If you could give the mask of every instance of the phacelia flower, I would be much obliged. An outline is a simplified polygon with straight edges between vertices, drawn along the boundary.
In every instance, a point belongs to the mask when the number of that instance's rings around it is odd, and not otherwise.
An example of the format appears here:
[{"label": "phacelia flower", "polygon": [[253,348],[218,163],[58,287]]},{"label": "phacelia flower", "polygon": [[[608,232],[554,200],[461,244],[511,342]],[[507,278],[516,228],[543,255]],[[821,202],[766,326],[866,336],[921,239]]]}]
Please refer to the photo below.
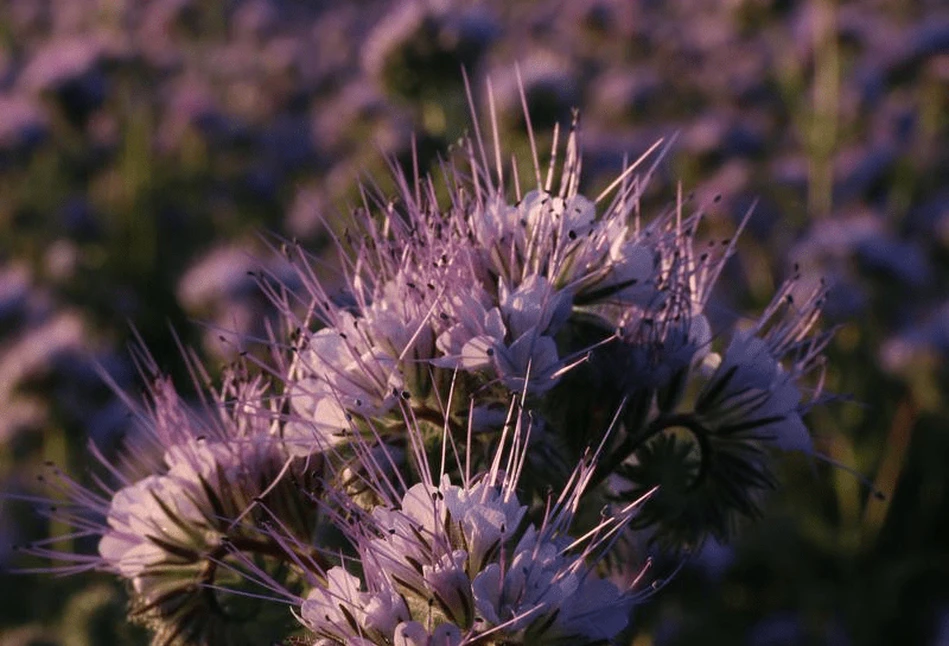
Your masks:
[{"label": "phacelia flower", "polygon": [[[117,486],[101,478],[93,490],[54,470],[53,481],[67,501],[51,510],[49,515],[78,527],[78,536],[98,536],[98,555],[60,554],[39,543],[28,547],[25,551],[73,562],[66,572],[92,568],[112,572],[128,583],[131,596],[130,617],[153,630],[153,645],[241,643],[250,634],[273,636],[273,627],[265,628],[274,607],[252,609],[241,597],[220,588],[245,589],[255,580],[255,572],[245,573],[246,553],[257,556],[256,568],[279,571],[284,553],[282,545],[269,541],[260,524],[276,514],[285,532],[299,540],[309,538],[317,520],[314,507],[300,500],[299,487],[308,481],[306,466],[291,459],[270,433],[279,416],[267,405],[261,380],[229,381],[203,412],[184,403],[164,379],[153,381],[150,404],[136,408],[141,430],[129,439],[125,458],[116,465],[96,452]],[[258,632],[246,623],[252,616],[263,621]],[[151,454],[156,449],[164,449],[157,461]]]},{"label": "phacelia flower", "polygon": [[[503,166],[496,117],[492,118],[493,165],[479,127],[442,163],[440,180],[394,169],[395,199],[369,187],[343,230],[326,222],[341,258],[335,281],[320,279],[314,261],[298,245],[284,247],[295,276],[283,283],[275,273],[258,283],[277,308],[283,324],[265,344],[270,360],[247,358],[203,411],[185,405],[165,381],[156,381],[151,404],[135,410],[145,431],[129,446],[136,452],[94,491],[62,478],[64,493],[73,503],[56,514],[100,541],[97,557],[73,556],[74,569],[100,568],[128,581],[134,615],[154,629],[156,646],[298,637],[323,646],[458,646],[465,644],[604,644],[627,630],[644,569],[632,548],[638,529],[674,550],[697,547],[709,536],[724,541],[742,518],[758,514],[763,491],[774,486],[771,450],[814,451],[802,415],[820,396],[819,370],[829,335],[812,332],[825,296],[824,286],[800,297],[796,278],[783,287],[759,320],[744,328],[721,326],[709,310],[714,288],[736,243],[699,242],[705,212],[680,200],[650,220],[641,219],[643,188],[662,156],[657,143],[595,198],[582,194],[580,136],[574,119],[562,156],[558,129],[545,173],[531,137],[534,177],[525,181]],[[232,610],[237,599],[259,602],[266,596],[295,625],[242,620],[250,616]]]},{"label": "phacelia flower", "polygon": [[[626,627],[636,597],[595,573],[591,557],[627,522],[634,505],[606,519],[588,536],[576,541],[568,536],[579,502],[593,469],[590,463],[581,464],[557,502],[544,514],[539,525],[530,521],[516,493],[526,448],[527,423],[519,419],[514,423],[488,471],[455,485],[446,473],[435,482],[424,463],[419,464],[423,480],[411,486],[400,496],[385,495],[399,486],[378,473],[379,498],[388,501],[367,513],[349,531],[362,579],[344,564],[325,573],[324,583],[315,585],[300,608],[304,624],[325,644],[463,643],[592,644],[611,639]],[[422,433],[410,427],[410,439],[417,457],[423,457]],[[505,459],[511,471],[500,469]]]},{"label": "phacelia flower", "polygon": [[[634,523],[657,523],[656,532],[660,540],[683,546],[698,546],[708,534],[723,542],[734,532],[739,518],[758,516],[763,492],[776,486],[769,449],[814,453],[813,442],[802,418],[808,407],[821,398],[821,386],[822,352],[831,334],[811,332],[827,292],[823,285],[810,291],[800,290],[796,279],[785,283],[760,319],[750,329],[736,330],[722,354],[706,351],[699,362],[695,362],[677,388],[677,396],[665,399],[666,405],[651,414],[639,436],[630,436],[618,454],[630,459],[617,471],[634,484],[627,494],[635,498],[651,485],[660,485],[660,492],[649,500]],[[807,396],[806,379],[816,376],[814,390]]]}]

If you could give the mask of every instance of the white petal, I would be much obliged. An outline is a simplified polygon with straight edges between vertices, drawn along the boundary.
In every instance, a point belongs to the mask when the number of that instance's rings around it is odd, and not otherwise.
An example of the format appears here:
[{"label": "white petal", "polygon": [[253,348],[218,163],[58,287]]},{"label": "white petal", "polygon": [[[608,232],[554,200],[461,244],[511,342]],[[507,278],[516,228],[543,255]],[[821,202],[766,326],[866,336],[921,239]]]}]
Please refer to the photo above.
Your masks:
[{"label": "white petal", "polygon": [[399,623],[394,632],[393,646],[429,646],[429,635],[422,624],[414,621]]}]

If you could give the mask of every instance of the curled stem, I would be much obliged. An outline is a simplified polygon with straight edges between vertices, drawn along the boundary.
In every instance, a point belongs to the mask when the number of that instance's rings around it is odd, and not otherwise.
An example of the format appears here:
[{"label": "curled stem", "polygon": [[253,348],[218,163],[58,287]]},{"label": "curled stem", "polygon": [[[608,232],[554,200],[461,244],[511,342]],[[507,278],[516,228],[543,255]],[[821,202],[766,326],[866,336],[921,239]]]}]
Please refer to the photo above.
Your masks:
[{"label": "curled stem", "polygon": [[693,491],[700,485],[708,471],[711,451],[712,450],[708,429],[703,426],[693,413],[660,414],[639,433],[628,435],[616,450],[612,452],[599,466],[591,484],[594,486],[599,484],[618,469],[620,465],[634,455],[639,449],[656,436],[671,428],[684,428],[695,438],[700,450],[700,462],[699,469],[688,490]]}]

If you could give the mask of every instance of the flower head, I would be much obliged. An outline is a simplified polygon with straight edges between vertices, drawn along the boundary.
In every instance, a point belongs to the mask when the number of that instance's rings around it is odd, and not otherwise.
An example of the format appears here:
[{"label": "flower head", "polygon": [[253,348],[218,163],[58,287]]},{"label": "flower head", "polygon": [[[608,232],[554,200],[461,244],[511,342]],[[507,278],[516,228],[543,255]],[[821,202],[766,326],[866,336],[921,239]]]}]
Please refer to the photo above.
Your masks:
[{"label": "flower head", "polygon": [[408,430],[422,478],[399,495],[386,495],[400,486],[376,472],[380,499],[388,501],[366,513],[349,531],[362,579],[345,567],[350,561],[325,573],[325,583],[315,585],[300,608],[303,622],[314,634],[332,644],[355,643],[460,644],[487,639],[492,643],[556,644],[596,643],[613,637],[626,626],[635,597],[598,576],[590,559],[628,519],[634,505],[604,520],[590,535],[577,541],[568,537],[579,502],[593,469],[591,463],[582,463],[558,500],[542,515],[539,525],[527,519],[528,508],[517,496],[529,425],[520,417],[511,426],[490,469],[476,477],[465,477],[456,485],[446,473],[436,480],[428,470],[421,433],[413,426]]},{"label": "flower head", "polygon": [[[285,532],[307,539],[314,528],[314,509],[300,503],[298,485],[306,481],[306,468],[290,459],[269,432],[278,416],[264,404],[266,388],[260,380],[228,382],[204,411],[194,409],[179,398],[166,380],[155,380],[149,403],[136,409],[141,425],[139,434],[130,438],[124,460],[116,466],[96,452],[117,485],[100,478],[95,489],[82,485],[55,469],[52,481],[68,501],[52,509],[49,515],[77,526],[80,535],[99,537],[97,555],[63,554],[45,548],[48,541],[29,546],[25,551],[76,563],[66,570],[97,569],[112,572],[128,583],[131,595],[130,618],[153,629],[155,646],[180,643],[237,644],[250,634],[272,636],[272,626],[265,629],[273,610],[220,590],[224,586],[243,590],[255,577],[247,574],[242,552],[259,556],[257,568],[279,569],[284,550],[263,535],[260,523],[270,514],[278,514]],[[265,618],[259,631],[247,628],[250,617]],[[155,447],[164,449],[158,461],[152,457]]]},{"label": "flower head", "polygon": [[[296,270],[293,284],[260,283],[293,333],[268,344],[274,361],[260,364],[274,383],[243,369],[229,372],[213,404],[196,413],[163,381],[155,381],[151,404],[137,411],[145,429],[134,469],[113,469],[114,482],[96,493],[67,481],[67,493],[94,521],[71,511],[64,516],[99,541],[99,556],[78,562],[110,571],[129,582],[135,615],[156,629],[156,643],[229,643],[241,627],[219,589],[257,587],[299,608],[300,625],[318,645],[602,644],[627,629],[643,571],[635,557],[615,568],[610,549],[639,528],[674,548],[697,546],[709,535],[726,538],[741,517],[757,515],[762,491],[773,485],[770,449],[813,451],[803,420],[808,375],[820,367],[828,336],[811,332],[824,297],[823,286],[798,301],[792,280],[750,330],[722,329],[708,311],[712,290],[735,244],[699,244],[703,210],[689,214],[682,200],[644,225],[639,214],[643,187],[656,164],[655,145],[594,199],[580,193],[580,140],[575,119],[557,172],[558,130],[545,177],[531,137],[535,182],[524,193],[515,167],[505,171],[496,132],[493,167],[479,130],[443,167],[444,183],[395,170],[396,200],[368,188],[346,231],[334,233],[340,256],[339,290],[319,278],[310,258],[297,247],[286,248]],[[644,178],[632,175],[652,158]]]},{"label": "flower head", "polygon": [[617,470],[633,485],[627,493],[634,498],[651,485],[660,485],[660,492],[647,502],[637,522],[644,526],[654,522],[657,537],[664,542],[681,546],[698,546],[708,534],[723,542],[735,531],[739,518],[759,516],[763,492],[776,486],[769,449],[813,453],[813,442],[802,418],[808,406],[821,397],[820,379],[809,399],[805,402],[805,380],[824,365],[822,352],[831,334],[811,332],[826,294],[824,285],[801,294],[795,279],[784,285],[759,320],[750,329],[734,331],[724,353],[706,352],[683,373],[675,395],[658,400],[661,409],[653,414],[639,438],[627,440],[629,461]]}]

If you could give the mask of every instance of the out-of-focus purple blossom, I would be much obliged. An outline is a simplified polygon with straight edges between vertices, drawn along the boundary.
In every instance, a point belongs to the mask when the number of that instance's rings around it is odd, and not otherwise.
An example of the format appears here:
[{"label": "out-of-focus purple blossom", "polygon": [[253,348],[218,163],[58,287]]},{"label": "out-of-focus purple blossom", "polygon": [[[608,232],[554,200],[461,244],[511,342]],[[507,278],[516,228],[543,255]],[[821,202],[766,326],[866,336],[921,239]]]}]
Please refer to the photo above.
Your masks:
[{"label": "out-of-focus purple blossom", "polygon": [[928,17],[903,31],[899,42],[884,65],[884,72],[890,81],[899,81],[900,77],[912,74],[919,65],[928,58],[949,51],[949,16],[943,15],[937,15]]},{"label": "out-of-focus purple blossom", "polygon": [[0,404],[7,413],[0,421],[0,439],[7,442],[20,428],[38,426],[45,418],[45,407],[39,405],[29,397],[24,398],[17,395],[18,388],[27,380],[49,372],[55,358],[63,353],[84,353],[85,336],[80,318],[73,312],[59,314],[47,320],[38,322],[13,339],[7,340],[0,354]]},{"label": "out-of-focus purple blossom", "polygon": [[868,269],[884,273],[910,287],[920,288],[930,284],[933,273],[926,254],[916,241],[901,240],[888,230],[886,220],[874,213],[859,213],[847,216],[841,215],[815,223],[805,238],[790,255],[803,266],[822,265],[833,271],[842,269],[844,261],[855,259]]},{"label": "out-of-focus purple blossom", "polygon": [[[362,51],[362,63],[369,77],[408,96],[417,95],[426,85],[433,86],[446,82],[444,76],[450,74],[449,81],[458,77],[449,70],[451,66],[461,65],[470,68],[476,64],[487,45],[498,35],[498,28],[487,6],[460,7],[450,2],[424,2],[412,0],[393,5],[367,36]],[[429,75],[424,85],[419,77],[423,72]]]},{"label": "out-of-focus purple blossom", "polygon": [[944,247],[949,247],[949,190],[941,190],[913,210],[909,216],[911,234],[923,235],[936,240]]},{"label": "out-of-focus purple blossom", "polygon": [[81,38],[78,37],[59,41],[52,41],[35,54],[20,75],[19,83],[23,88],[32,92],[59,91],[67,84],[78,81],[95,70],[106,51],[106,44],[98,38],[92,37]]},{"label": "out-of-focus purple blossom", "polygon": [[75,196],[66,200],[59,209],[59,221],[66,233],[73,239],[80,241],[88,241],[94,239],[101,234],[102,226],[99,216],[92,204],[81,196]]},{"label": "out-of-focus purple blossom", "polygon": [[[332,155],[353,152],[344,148],[347,144],[351,147],[357,143],[353,139],[353,128],[362,127],[366,122],[385,121],[398,113],[371,84],[363,82],[352,82],[340,89],[333,98],[314,109],[311,127],[314,146]],[[378,140],[385,142],[386,136],[377,130],[373,135]],[[383,145],[390,149],[392,144],[390,140]],[[407,134],[407,130],[402,131]]]},{"label": "out-of-focus purple blossom", "polygon": [[949,646],[949,608],[941,608],[935,627],[933,640],[930,646]]},{"label": "out-of-focus purple blossom", "polygon": [[880,359],[883,366],[888,370],[899,373],[910,370],[922,359],[943,364],[949,357],[949,303],[943,303],[897,334],[886,342],[880,350]]},{"label": "out-of-focus purple blossom", "polygon": [[19,76],[18,85],[29,93],[35,94],[52,93],[57,97],[68,119],[77,124],[85,122],[91,112],[100,106],[106,97],[108,81],[101,68],[102,63],[123,56],[123,45],[102,35],[96,35],[68,38],[47,43],[32,57]]},{"label": "out-of-focus purple blossom", "polygon": [[915,240],[906,241],[876,237],[872,237],[859,244],[856,250],[858,259],[872,270],[883,271],[909,287],[919,288],[929,285],[933,274],[927,257],[924,251]]},{"label": "out-of-focus purple blossom", "polygon": [[814,223],[807,236],[799,245],[799,252],[791,255],[796,259],[818,258],[822,255],[834,258],[844,258],[851,257],[861,244],[885,234],[885,224],[878,216],[865,212],[850,215],[842,214]]},{"label": "out-of-focus purple blossom", "polygon": [[880,182],[892,166],[896,158],[896,151],[890,146],[877,146],[869,149],[855,149],[844,151],[838,154],[835,160],[835,181],[833,197],[836,203],[847,203],[854,199],[867,194],[874,185]]},{"label": "out-of-focus purple blossom", "polygon": [[[85,426],[90,441],[97,446],[113,446],[119,438],[123,437],[128,431],[128,425],[129,417],[126,405],[117,399],[110,399],[105,405],[88,415]],[[130,375],[125,375],[123,379],[113,373],[113,378],[119,383],[126,383],[130,381]]]},{"label": "out-of-focus purple blossom", "polygon": [[22,317],[31,294],[31,282],[29,270],[23,266],[15,265],[3,268],[0,272],[0,322],[6,327],[10,321]]},{"label": "out-of-focus purple blossom", "polygon": [[62,284],[74,279],[79,260],[80,249],[73,242],[65,238],[61,238],[52,242],[44,255],[44,267],[46,276],[56,283]]},{"label": "out-of-focus purple blossom", "polygon": [[317,234],[322,228],[328,216],[332,212],[332,208],[325,194],[318,186],[299,186],[287,214],[286,225],[293,235],[304,238],[311,237]]},{"label": "out-of-focus purple blossom", "polygon": [[[205,335],[207,349],[224,356],[232,356],[243,349],[249,339],[262,339],[265,335],[265,323],[268,319],[265,313],[266,298],[260,293],[258,277],[288,285],[294,284],[294,276],[285,262],[262,263],[244,249],[235,246],[215,248],[187,270],[179,281],[177,295],[185,310],[197,316],[210,316],[209,328]],[[222,345],[221,338],[227,339]]]},{"label": "out-of-focus purple blossom", "polygon": [[184,52],[177,41],[175,34],[178,24],[196,4],[195,0],[158,0],[143,6],[136,36],[145,59],[159,69],[171,69],[183,59]]},{"label": "out-of-focus purple blossom", "polygon": [[223,119],[211,89],[201,80],[184,78],[166,91],[170,95],[166,100],[167,109],[163,122],[159,125],[156,137],[160,147],[165,150],[172,150],[179,146],[186,127],[196,127],[202,132],[213,132],[220,128],[219,122]]},{"label": "out-of-focus purple blossom", "polygon": [[841,322],[854,320],[866,312],[870,304],[870,295],[868,289],[852,276],[840,274],[838,275],[828,275],[827,279],[830,286],[826,305],[824,310],[829,321],[834,322]]},{"label": "out-of-focus purple blossom", "polygon": [[716,540],[712,539],[705,543],[700,551],[695,556],[692,562],[693,565],[701,569],[709,578],[717,581],[721,579],[735,560],[735,550],[733,546],[721,543]]},{"label": "out-of-focus purple blossom", "polygon": [[243,297],[254,293],[256,282],[247,274],[257,268],[257,263],[247,251],[233,247],[222,247],[209,253],[198,263],[188,270],[181,279],[178,291],[179,298],[186,307],[197,309],[212,301],[222,298]]},{"label": "out-of-focus purple blossom", "polygon": [[305,119],[288,115],[276,118],[262,133],[260,146],[261,154],[266,155],[269,161],[282,173],[304,169],[312,163],[314,151],[312,147],[309,125]]},{"label": "out-of-focus purple blossom", "polygon": [[645,111],[661,90],[662,86],[661,78],[655,70],[644,67],[637,67],[631,70],[610,70],[597,77],[592,90],[594,97],[591,103],[591,110],[594,114],[618,120],[630,117],[634,118],[639,114]]},{"label": "out-of-focus purple blossom", "polygon": [[234,12],[232,19],[233,38],[242,39],[262,40],[273,34],[274,29],[279,28],[280,12],[270,0],[251,0],[240,4]]},{"label": "out-of-focus purple blossom", "polygon": [[5,162],[4,158],[8,155],[16,156],[27,152],[43,140],[47,132],[47,119],[45,115],[35,104],[32,100],[20,95],[0,95],[0,163]]},{"label": "out-of-focus purple blossom", "polygon": [[760,120],[756,122],[746,117],[740,121],[734,120],[727,120],[720,114],[714,114],[694,122],[682,137],[682,144],[685,149],[698,155],[712,155],[726,158],[737,157],[757,157],[763,150],[767,125]]},{"label": "out-of-focus purple blossom", "polygon": [[782,613],[773,615],[762,620],[752,628],[745,643],[748,646],[795,646],[804,642],[806,633],[799,618],[789,613]]},{"label": "out-of-focus purple blossom", "polygon": [[520,77],[509,67],[490,70],[492,81],[495,86],[499,112],[508,119],[519,120],[522,114],[520,98],[520,83],[522,83],[532,121],[537,127],[550,128],[554,123],[570,120],[570,110],[579,104],[580,90],[577,84],[577,75],[570,61],[554,51],[533,51],[519,66]]}]

